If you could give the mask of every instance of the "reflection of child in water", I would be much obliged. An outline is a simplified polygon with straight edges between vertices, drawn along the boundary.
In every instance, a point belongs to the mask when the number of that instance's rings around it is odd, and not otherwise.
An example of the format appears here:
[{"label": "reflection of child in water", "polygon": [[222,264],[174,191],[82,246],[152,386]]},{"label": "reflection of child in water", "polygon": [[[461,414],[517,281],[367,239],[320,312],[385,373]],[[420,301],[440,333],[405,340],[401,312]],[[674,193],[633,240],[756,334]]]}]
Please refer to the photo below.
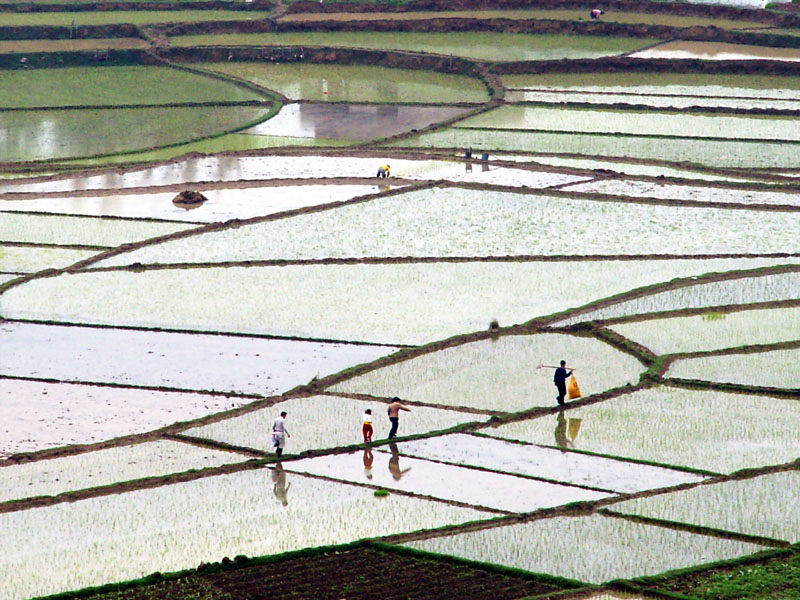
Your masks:
[{"label": "reflection of child in water", "polygon": [[275,467],[272,469],[273,489],[273,493],[283,506],[288,506],[288,501],[287,494],[291,484],[286,484],[286,474],[281,463],[277,463]]},{"label": "reflection of child in water", "polygon": [[372,470],[372,466],[374,458],[371,448],[365,448],[363,456],[364,471],[368,480],[373,478]]}]

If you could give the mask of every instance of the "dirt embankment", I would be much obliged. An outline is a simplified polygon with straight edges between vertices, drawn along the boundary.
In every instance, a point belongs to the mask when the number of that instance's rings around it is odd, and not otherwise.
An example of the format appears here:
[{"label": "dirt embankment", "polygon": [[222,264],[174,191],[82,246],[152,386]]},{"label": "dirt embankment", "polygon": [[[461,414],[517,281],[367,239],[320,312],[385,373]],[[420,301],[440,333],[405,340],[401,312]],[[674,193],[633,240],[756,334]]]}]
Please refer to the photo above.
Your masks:
[{"label": "dirt embankment", "polygon": [[164,11],[187,10],[214,10],[257,11],[261,12],[272,10],[274,4],[268,0],[255,0],[246,4],[222,0],[208,0],[210,1],[164,2],[107,2],[71,3],[26,3],[22,4],[6,3],[0,3],[0,13],[6,12],[13,13],[71,12],[124,11]]}]

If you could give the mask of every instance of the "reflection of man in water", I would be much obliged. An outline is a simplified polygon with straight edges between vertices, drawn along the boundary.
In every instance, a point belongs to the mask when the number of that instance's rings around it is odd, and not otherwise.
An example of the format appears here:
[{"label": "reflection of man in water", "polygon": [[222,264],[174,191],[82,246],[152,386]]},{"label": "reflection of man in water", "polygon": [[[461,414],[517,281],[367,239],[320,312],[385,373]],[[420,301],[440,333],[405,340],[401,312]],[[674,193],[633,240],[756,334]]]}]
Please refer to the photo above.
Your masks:
[{"label": "reflection of man in water", "polygon": [[563,450],[561,451],[566,453],[566,449],[570,446],[570,441],[567,436],[567,422],[564,409],[559,409],[557,416],[557,420],[556,427],[554,432],[556,445]]},{"label": "reflection of man in water", "polygon": [[411,470],[411,467],[401,470],[399,463],[400,455],[396,443],[390,443],[391,457],[389,460],[388,467],[391,474],[395,481],[399,481],[407,472]]},{"label": "reflection of man in water", "polygon": [[291,484],[286,484],[286,474],[280,462],[279,461],[272,470],[273,488],[273,492],[276,497],[281,503],[282,505],[287,506],[288,504],[287,492]]},{"label": "reflection of man in water", "polygon": [[373,456],[372,449],[368,447],[364,449],[363,459],[364,471],[367,479],[373,479],[372,468],[374,458]]}]

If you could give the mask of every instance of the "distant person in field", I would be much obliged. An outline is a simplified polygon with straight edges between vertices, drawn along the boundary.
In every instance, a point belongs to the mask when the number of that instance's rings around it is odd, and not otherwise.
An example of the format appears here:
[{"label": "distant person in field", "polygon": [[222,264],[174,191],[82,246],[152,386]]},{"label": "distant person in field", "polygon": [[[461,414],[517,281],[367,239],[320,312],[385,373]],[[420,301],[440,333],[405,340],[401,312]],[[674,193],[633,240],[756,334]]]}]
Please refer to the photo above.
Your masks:
[{"label": "distant person in field", "polygon": [[364,442],[367,443],[372,442],[373,431],[372,422],[372,413],[371,409],[366,409],[363,415],[362,420],[362,431]]},{"label": "distant person in field", "polygon": [[573,369],[566,370],[566,360],[560,360],[560,366],[555,370],[554,377],[554,383],[558,391],[558,395],[556,398],[559,405],[564,405],[567,392],[566,385],[566,379],[572,374]]},{"label": "distant person in field", "polygon": [[376,176],[379,178],[386,178],[390,177],[390,165],[386,164],[379,167],[378,171]]},{"label": "distant person in field", "polygon": [[593,20],[599,19],[602,14],[603,16],[604,12],[604,11],[600,9],[592,9],[590,13],[590,18]]},{"label": "distant person in field", "polygon": [[398,397],[394,397],[388,407],[387,412],[391,425],[390,431],[387,439],[392,439],[396,436],[399,424],[399,413],[401,410],[410,412],[410,409],[403,405]]},{"label": "distant person in field", "polygon": [[285,425],[285,419],[287,414],[284,410],[277,419],[274,420],[272,427],[272,443],[278,457],[281,457],[285,446],[286,437],[291,437]]}]

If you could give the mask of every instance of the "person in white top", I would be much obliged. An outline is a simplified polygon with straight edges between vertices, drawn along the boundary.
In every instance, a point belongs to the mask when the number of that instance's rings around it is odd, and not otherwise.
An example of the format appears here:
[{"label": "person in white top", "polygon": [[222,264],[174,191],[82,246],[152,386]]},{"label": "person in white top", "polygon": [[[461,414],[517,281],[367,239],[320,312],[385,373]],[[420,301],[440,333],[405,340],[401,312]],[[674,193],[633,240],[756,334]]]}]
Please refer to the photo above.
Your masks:
[{"label": "person in white top", "polygon": [[372,421],[372,413],[371,409],[366,409],[363,415],[362,422],[362,431],[364,443],[368,443],[372,441],[373,432]]},{"label": "person in white top", "polygon": [[272,427],[272,443],[278,457],[282,455],[285,444],[285,437],[291,437],[285,425],[285,419],[287,414],[284,410],[277,419],[274,420]]}]

